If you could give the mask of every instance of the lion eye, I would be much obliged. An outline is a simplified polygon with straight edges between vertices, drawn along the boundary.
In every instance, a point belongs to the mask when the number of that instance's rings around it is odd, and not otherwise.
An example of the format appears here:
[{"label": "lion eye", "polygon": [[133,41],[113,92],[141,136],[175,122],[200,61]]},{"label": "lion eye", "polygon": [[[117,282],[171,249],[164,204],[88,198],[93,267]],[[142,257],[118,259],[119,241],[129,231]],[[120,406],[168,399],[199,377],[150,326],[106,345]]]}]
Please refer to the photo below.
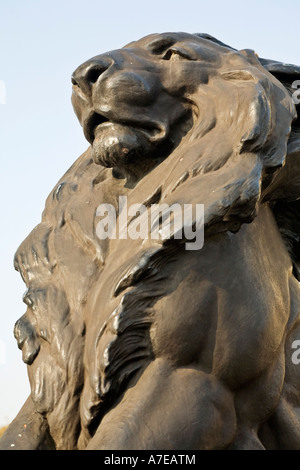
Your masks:
[{"label": "lion eye", "polygon": [[183,59],[192,60],[192,59],[188,54],[187,52],[181,49],[177,48],[172,48],[166,51],[166,52],[162,58],[164,60],[178,60]]}]

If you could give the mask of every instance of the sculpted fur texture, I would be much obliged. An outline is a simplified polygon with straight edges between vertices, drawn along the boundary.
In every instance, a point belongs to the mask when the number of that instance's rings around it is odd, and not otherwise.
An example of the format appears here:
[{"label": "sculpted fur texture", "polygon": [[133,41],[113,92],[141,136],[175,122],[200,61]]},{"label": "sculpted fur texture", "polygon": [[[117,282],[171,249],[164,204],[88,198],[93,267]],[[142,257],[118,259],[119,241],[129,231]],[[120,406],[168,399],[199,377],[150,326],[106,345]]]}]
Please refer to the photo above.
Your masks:
[{"label": "sculpted fur texture", "polygon": [[[15,264],[28,288],[23,298],[28,309],[15,325],[15,335],[28,368],[31,396],[0,442],[3,449],[16,433],[21,422],[28,419],[28,439],[19,448],[83,449],[300,449],[300,369],[291,360],[293,342],[300,338],[300,298],[298,266],[299,258],[300,138],[296,104],[293,99],[292,82],[299,76],[300,68],[260,58],[251,50],[238,51],[205,34],[166,33],[150,35],[121,49],[94,57],[77,68],[72,77],[73,88],[72,103],[90,147],[65,174],[48,197],[41,222],[28,236],[16,253]],[[185,240],[176,238],[174,230],[158,239],[148,238],[108,238],[101,240],[97,237],[97,206],[110,203],[119,215],[118,196],[126,196],[129,205],[143,204],[149,212],[153,204],[204,204],[205,241],[202,250],[185,250]],[[128,218],[128,228],[134,219]]]}]

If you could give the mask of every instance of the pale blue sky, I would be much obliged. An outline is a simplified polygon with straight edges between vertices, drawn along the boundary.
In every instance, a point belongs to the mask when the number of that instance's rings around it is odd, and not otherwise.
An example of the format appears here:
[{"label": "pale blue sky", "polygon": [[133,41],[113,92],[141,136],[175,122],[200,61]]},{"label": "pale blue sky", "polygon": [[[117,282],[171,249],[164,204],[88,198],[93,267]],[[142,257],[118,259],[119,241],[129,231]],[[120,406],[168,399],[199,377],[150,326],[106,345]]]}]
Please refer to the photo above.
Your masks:
[{"label": "pale blue sky", "polygon": [[46,197],[57,181],[73,162],[88,147],[72,109],[70,99],[71,88],[70,77],[73,70],[83,61],[102,52],[120,47],[147,34],[167,31],[206,32],[235,47],[255,49],[260,56],[292,63],[300,64],[299,49],[299,30],[300,4],[299,0],[280,1],[276,0],[228,1],[175,0],[171,1],[156,0],[144,1],[126,0],[0,0],[0,81],[4,81],[6,88],[6,104],[0,104],[0,147],[1,169],[0,202],[1,229],[0,258],[0,426],[13,418],[29,393],[26,369],[12,334],[14,323],[26,309],[21,299],[25,286],[13,268],[13,256],[19,244],[39,221]]}]

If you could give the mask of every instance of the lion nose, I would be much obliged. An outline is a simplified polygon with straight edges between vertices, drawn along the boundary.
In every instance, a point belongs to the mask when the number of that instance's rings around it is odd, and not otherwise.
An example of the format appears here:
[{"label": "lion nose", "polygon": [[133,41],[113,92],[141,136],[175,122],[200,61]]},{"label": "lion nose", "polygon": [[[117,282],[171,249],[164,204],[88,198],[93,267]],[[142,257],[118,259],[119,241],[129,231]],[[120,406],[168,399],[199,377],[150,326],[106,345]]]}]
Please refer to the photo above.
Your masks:
[{"label": "lion nose", "polygon": [[91,94],[92,87],[98,80],[101,75],[114,63],[113,59],[105,56],[100,56],[86,62],[78,67],[75,71],[72,76],[72,84],[79,87],[83,92],[87,94]]}]

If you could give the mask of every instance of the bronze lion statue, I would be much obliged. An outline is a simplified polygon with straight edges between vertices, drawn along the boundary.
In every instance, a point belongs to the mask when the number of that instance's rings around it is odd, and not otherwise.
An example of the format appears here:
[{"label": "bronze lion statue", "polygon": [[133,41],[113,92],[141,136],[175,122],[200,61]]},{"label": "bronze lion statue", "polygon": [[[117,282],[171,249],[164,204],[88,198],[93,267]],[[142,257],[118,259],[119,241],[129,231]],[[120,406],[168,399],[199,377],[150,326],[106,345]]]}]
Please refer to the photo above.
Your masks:
[{"label": "bronze lion statue", "polygon": [[[28,369],[31,395],[0,441],[4,449],[51,449],[159,450],[232,449],[300,449],[300,365],[292,358],[300,336],[299,238],[300,234],[300,132],[294,83],[300,76],[300,67],[260,58],[251,50],[239,51],[206,34],[166,33],[147,36],[120,49],[97,56],[79,66],[72,76],[73,89],[72,104],[90,146],[65,174],[49,195],[41,222],[22,243],[15,256],[15,266],[28,286],[23,298],[28,310],[16,323],[14,333]],[[159,237],[151,237],[151,226],[146,228],[149,237],[98,236],[99,204],[114,208],[118,220],[138,233],[136,216],[125,218],[119,200],[126,201],[128,207],[143,207],[146,217],[153,205],[204,205],[204,245],[199,249],[186,249],[185,231],[179,238],[174,227],[167,233],[163,230],[163,216],[157,219]],[[197,220],[193,212],[188,226],[196,238]]]}]

